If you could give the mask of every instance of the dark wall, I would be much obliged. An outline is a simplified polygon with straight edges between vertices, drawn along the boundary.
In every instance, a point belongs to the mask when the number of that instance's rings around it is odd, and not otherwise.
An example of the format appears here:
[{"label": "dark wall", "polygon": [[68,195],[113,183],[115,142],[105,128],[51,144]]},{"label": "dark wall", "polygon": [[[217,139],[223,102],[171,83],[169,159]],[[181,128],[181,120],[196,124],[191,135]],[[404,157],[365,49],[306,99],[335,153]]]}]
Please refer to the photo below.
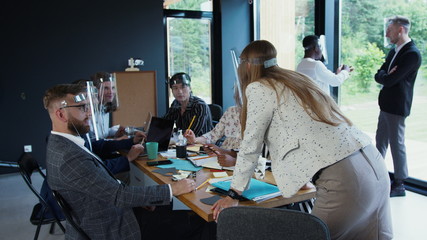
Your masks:
[{"label": "dark wall", "polygon": [[[146,62],[141,70],[155,70],[157,75],[158,103],[159,116],[166,112],[166,91],[164,82],[165,72],[165,35],[163,25],[162,0],[133,0],[123,1],[107,0],[101,1],[97,0],[87,1],[80,0],[68,1],[55,1],[51,0],[39,1],[23,0],[25,1],[9,1],[0,8],[1,31],[0,84],[0,107],[1,111],[0,124],[2,128],[0,151],[0,161],[17,161],[23,150],[23,145],[32,145],[32,154],[44,167],[45,146],[46,138],[51,129],[50,119],[42,104],[42,98],[44,91],[55,84],[68,83],[81,78],[86,78],[98,71],[123,71],[127,66],[127,60],[131,57],[140,57]],[[249,41],[249,6],[247,0],[221,0],[223,53],[222,60],[224,85],[223,90],[224,106],[232,106],[232,89],[234,77],[229,50],[233,47],[243,48]],[[0,168],[0,173],[10,170]]]},{"label": "dark wall", "polygon": [[55,84],[68,83],[81,78],[86,78],[98,71],[123,71],[127,66],[127,60],[131,57],[140,57],[146,62],[141,70],[156,70],[158,79],[158,104],[159,114],[164,114],[166,103],[164,78],[165,74],[165,65],[164,56],[165,52],[162,1],[143,1],[139,0],[117,1],[84,1],[80,0],[68,1],[9,1],[8,5],[2,6],[1,15],[2,42],[1,47],[0,96],[1,122],[2,130],[0,149],[2,153],[0,161],[16,161],[23,151],[23,146],[29,144],[33,146],[33,156],[44,165],[45,147],[45,139],[51,128],[49,117],[42,104],[42,97],[45,90]]}]

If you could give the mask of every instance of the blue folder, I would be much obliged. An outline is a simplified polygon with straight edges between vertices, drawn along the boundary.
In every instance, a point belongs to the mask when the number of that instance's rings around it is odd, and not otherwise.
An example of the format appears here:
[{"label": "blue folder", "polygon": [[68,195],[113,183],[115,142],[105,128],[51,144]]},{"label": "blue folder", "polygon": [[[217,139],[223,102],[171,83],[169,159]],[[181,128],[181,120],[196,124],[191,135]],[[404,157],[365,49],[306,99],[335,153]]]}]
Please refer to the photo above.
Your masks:
[{"label": "blue folder", "polygon": [[[249,188],[242,193],[242,196],[248,199],[252,200],[258,197],[259,197],[270,194],[276,193],[280,193],[280,191],[277,186],[251,178]],[[223,190],[228,191],[230,187],[231,181],[219,181],[221,182],[212,183],[213,186],[219,188]]]},{"label": "blue folder", "polygon": [[192,171],[198,171],[203,168],[201,167],[195,167],[191,162],[187,160],[177,159],[168,159],[170,160],[174,163],[170,164],[162,165],[158,165],[155,167],[162,168],[171,168],[173,167],[177,169],[177,170]]}]

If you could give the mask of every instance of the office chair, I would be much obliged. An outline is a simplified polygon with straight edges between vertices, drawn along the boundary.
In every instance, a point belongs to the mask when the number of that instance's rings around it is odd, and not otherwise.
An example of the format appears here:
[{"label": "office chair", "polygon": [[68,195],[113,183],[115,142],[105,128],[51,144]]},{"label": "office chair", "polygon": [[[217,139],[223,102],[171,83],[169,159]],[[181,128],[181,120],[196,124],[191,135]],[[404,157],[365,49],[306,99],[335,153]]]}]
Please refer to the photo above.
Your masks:
[{"label": "office chair", "polygon": [[66,218],[67,222],[71,224],[73,228],[77,231],[82,238],[86,240],[90,240],[90,238],[76,222],[75,223],[74,217],[72,214],[72,210],[68,203],[65,200],[57,191],[53,190],[52,191],[52,192],[54,196],[62,210]]},{"label": "office chair", "polygon": [[249,206],[239,206],[224,209],[219,215],[217,225],[217,240],[226,240],[230,239],[237,240],[266,239],[270,240],[279,239],[304,240],[330,240],[330,235],[329,230],[325,223],[315,216],[298,211],[284,209],[270,208],[264,208]]},{"label": "office chair", "polygon": [[60,222],[66,220],[55,215],[54,211],[53,211],[37,189],[33,186],[31,177],[34,170],[37,170],[42,177],[46,179],[45,174],[41,170],[39,165],[35,159],[31,155],[27,153],[23,153],[18,161],[19,170],[25,182],[33,193],[34,193],[40,201],[34,207],[30,218],[30,222],[37,227],[34,239],[37,240],[40,231],[41,225],[51,224],[49,232],[50,234],[54,233],[54,228],[55,224],[59,224],[58,225],[65,234],[65,228]]},{"label": "office chair", "polygon": [[223,110],[221,106],[217,104],[210,104],[207,106],[209,106],[212,118],[213,125],[215,126],[219,121],[222,116],[223,112]]}]

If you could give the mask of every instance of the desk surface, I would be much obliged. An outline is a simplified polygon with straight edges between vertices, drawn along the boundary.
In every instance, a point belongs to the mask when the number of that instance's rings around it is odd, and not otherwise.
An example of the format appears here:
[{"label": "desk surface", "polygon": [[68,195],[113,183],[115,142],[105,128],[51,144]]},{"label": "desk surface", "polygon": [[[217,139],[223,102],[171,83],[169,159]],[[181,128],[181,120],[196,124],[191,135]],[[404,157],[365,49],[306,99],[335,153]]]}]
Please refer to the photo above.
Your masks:
[{"label": "desk surface", "polygon": [[[211,209],[211,205],[206,205],[199,200],[215,195],[215,193],[206,192],[207,184],[204,185],[204,186],[196,191],[178,196],[177,198],[185,204],[200,216],[207,221],[213,221],[213,218]],[[253,205],[263,207],[276,207],[310,199],[315,197],[315,192],[314,188],[309,190],[300,190],[297,194],[290,198],[283,198],[282,196],[278,197],[258,203],[251,201],[243,201],[238,204],[248,206]],[[161,174],[151,172],[158,167],[147,166],[146,161],[152,161],[141,157],[136,160],[133,163],[148,176],[159,184],[167,184],[172,183],[171,177],[161,175]],[[203,169],[198,171],[195,179],[197,187],[207,179],[213,177],[212,172],[208,169]],[[266,176],[264,181],[275,184],[273,176],[270,171],[266,171]],[[232,171],[228,173],[232,176]]]}]

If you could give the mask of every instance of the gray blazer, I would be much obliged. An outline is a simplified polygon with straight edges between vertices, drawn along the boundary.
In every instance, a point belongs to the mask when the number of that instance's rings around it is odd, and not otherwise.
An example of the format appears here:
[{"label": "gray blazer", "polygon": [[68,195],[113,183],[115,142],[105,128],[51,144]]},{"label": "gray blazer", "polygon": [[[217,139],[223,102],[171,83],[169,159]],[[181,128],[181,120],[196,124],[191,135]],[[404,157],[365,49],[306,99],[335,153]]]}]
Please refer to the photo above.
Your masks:
[{"label": "gray blazer", "polygon": [[[47,148],[47,175],[48,183],[52,189],[58,191],[64,198],[72,208],[76,217],[76,221],[91,239],[141,239],[139,226],[133,212],[132,207],[152,205],[166,205],[170,203],[170,193],[168,185],[160,185],[147,187],[127,186],[119,183],[99,161],[80,147],[68,139],[61,136],[52,134],[49,138]],[[67,223],[66,239],[79,239],[78,233]]]}]

